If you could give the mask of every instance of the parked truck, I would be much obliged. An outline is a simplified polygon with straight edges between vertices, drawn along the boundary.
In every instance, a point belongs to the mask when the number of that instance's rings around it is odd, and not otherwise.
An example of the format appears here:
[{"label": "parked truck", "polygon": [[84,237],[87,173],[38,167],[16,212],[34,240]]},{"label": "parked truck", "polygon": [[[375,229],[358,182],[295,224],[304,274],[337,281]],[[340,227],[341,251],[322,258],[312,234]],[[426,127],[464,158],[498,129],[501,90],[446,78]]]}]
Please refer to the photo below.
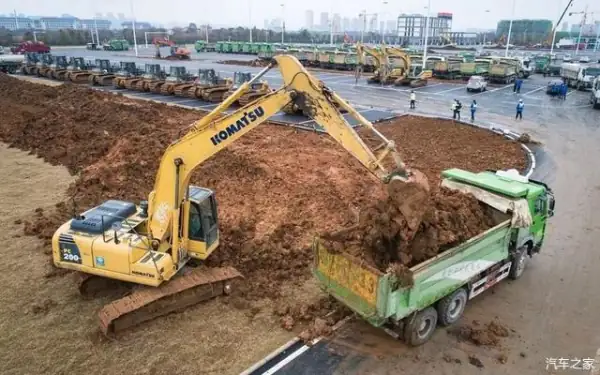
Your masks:
[{"label": "parked truck", "polygon": [[595,77],[600,76],[600,64],[590,64],[568,63],[563,63],[561,66],[561,76],[568,86],[581,90],[591,89],[594,81]]},{"label": "parked truck", "polygon": [[540,251],[545,237],[547,220],[553,215],[555,202],[552,190],[545,184],[519,175],[515,170],[507,171],[473,173],[457,169],[450,169],[442,173],[442,186],[474,195],[494,217],[495,226],[470,239],[410,268],[409,283],[402,277],[403,282],[392,272],[383,273],[343,251],[332,251],[324,246],[325,241],[317,237],[312,244],[315,257],[313,273],[322,289],[376,327],[386,328],[386,331],[414,346],[423,344],[430,338],[438,324],[444,326],[451,325],[460,319],[468,301],[505,278],[518,279],[523,273],[530,258]]},{"label": "parked truck", "polygon": [[594,79],[594,80],[593,87],[592,85],[590,104],[591,103],[594,109],[600,109],[600,76],[599,76]]},{"label": "parked truck", "polygon": [[489,72],[490,61],[486,59],[475,59],[474,62],[464,62],[460,64],[460,72],[462,77],[467,79],[472,76],[487,76]]},{"label": "parked truck", "polygon": [[451,79],[455,79],[460,73],[461,62],[456,60],[448,60],[442,61],[436,61],[433,65],[433,76],[442,78]]},{"label": "parked truck", "polygon": [[25,61],[25,55],[6,55],[2,54],[4,55],[0,55],[0,72],[13,74],[20,70]]},{"label": "parked truck", "polygon": [[515,66],[513,65],[501,63],[492,64],[489,71],[489,81],[495,83],[503,83],[507,84],[515,81],[517,75],[517,71]]}]

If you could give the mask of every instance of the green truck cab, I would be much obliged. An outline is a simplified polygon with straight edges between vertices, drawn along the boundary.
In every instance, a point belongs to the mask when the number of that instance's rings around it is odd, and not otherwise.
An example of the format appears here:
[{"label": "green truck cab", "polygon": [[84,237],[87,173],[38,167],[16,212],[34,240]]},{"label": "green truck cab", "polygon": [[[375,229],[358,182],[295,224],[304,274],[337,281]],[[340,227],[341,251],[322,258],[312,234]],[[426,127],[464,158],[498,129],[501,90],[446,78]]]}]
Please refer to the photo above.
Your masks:
[{"label": "green truck cab", "polygon": [[458,169],[450,169],[442,173],[442,186],[474,195],[491,213],[496,225],[484,232],[425,261],[410,268],[410,283],[400,281],[393,272],[384,273],[344,252],[331,252],[323,245],[324,241],[317,237],[312,244],[315,257],[313,273],[322,289],[376,327],[384,328],[396,337],[403,338],[409,345],[418,346],[429,340],[438,324],[445,326],[455,323],[462,316],[466,303],[500,281],[508,277],[515,279],[520,277],[532,255],[540,251],[544,238],[547,221],[554,214],[554,197],[550,188],[543,183],[531,180],[519,175],[515,170],[507,171],[473,173]]}]

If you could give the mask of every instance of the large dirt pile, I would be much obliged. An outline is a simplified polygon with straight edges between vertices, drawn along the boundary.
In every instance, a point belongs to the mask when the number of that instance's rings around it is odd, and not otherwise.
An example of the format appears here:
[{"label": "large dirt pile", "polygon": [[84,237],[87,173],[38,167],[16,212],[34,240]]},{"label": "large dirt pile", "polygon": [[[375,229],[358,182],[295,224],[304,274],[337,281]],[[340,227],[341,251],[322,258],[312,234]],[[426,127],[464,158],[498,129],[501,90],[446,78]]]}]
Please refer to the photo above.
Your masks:
[{"label": "large dirt pile", "polygon": [[[313,257],[309,247],[314,234],[334,231],[354,224],[358,214],[386,196],[385,188],[365,171],[363,167],[329,137],[274,125],[264,125],[250,132],[243,138],[202,165],[192,179],[192,183],[213,189],[219,202],[219,218],[221,233],[221,247],[210,258],[210,264],[232,264],[246,275],[247,296],[276,296],[281,287],[305,280],[310,274],[308,266]],[[30,151],[55,164],[63,164],[79,176],[68,192],[72,198],[58,205],[56,212],[39,212],[28,219],[27,232],[49,240],[57,227],[71,216],[73,203],[80,212],[111,198],[141,201],[152,190],[156,171],[161,155],[169,143],[178,138],[193,121],[201,117],[200,112],[125,98],[70,85],[52,88],[21,81],[0,74],[0,107],[4,113],[0,125],[0,139],[13,146]],[[380,130],[396,141],[404,158],[426,174],[433,187],[442,168],[456,167],[477,171],[489,168],[523,168],[526,160],[518,144],[478,129],[455,125],[450,121],[438,121],[407,117],[379,126]]]}]

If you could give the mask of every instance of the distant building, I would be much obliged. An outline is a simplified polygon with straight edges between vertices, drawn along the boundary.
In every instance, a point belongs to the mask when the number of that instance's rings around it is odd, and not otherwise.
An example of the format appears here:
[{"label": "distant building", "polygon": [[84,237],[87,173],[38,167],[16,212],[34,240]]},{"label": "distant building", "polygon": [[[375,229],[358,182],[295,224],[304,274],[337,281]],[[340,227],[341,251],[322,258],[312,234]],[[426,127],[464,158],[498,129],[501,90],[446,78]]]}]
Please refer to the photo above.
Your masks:
[{"label": "distant building", "polygon": [[50,31],[54,31],[64,29],[78,29],[78,19],[74,17],[41,17],[39,20],[42,29]]},{"label": "distant building", "polygon": [[[135,21],[135,24],[136,30],[145,30],[150,29],[153,27],[150,23],[146,22],[141,22]],[[121,27],[124,29],[131,29],[132,27],[132,22],[123,22],[122,24],[121,22]]]},{"label": "distant building", "polygon": [[322,12],[320,15],[320,17],[319,30],[324,31],[329,29],[329,14],[326,12]]},{"label": "distant building", "polygon": [[362,30],[362,22],[360,18],[354,17],[356,18],[352,18],[350,28],[351,31],[358,31]]},{"label": "distant building", "polygon": [[335,13],[333,16],[332,23],[332,27],[334,32],[340,32],[341,30],[341,17],[339,13]]},{"label": "distant building", "polygon": [[351,21],[348,17],[344,17],[342,20],[342,31],[345,32],[351,31]]},{"label": "distant building", "polygon": [[30,18],[22,17],[10,17],[2,16],[0,19],[0,28],[4,28],[8,30],[13,31],[20,29],[30,29],[34,27],[33,22]]},{"label": "distant building", "polygon": [[88,30],[92,29],[103,30],[110,30],[112,25],[111,21],[102,19],[80,19],[79,22],[79,28]]},{"label": "distant building", "polygon": [[305,28],[308,30],[314,30],[314,12],[311,10],[306,10],[305,15]]},{"label": "distant building", "polygon": [[386,20],[386,33],[395,33],[397,29],[397,22],[392,20],[388,20],[387,22]]},{"label": "distant building", "polygon": [[[418,45],[423,44],[425,36],[426,22],[426,16],[419,14],[401,14],[397,20],[397,35],[401,44],[405,44]],[[456,40],[460,35],[450,35],[452,24],[452,13],[438,13],[437,16],[429,17],[428,38],[428,43],[432,45],[440,45],[460,42]]]},{"label": "distant building", "polygon": [[[522,19],[520,20],[513,20],[511,32],[511,43],[522,44],[539,43],[547,39],[553,28],[553,24],[551,20],[537,19]],[[510,20],[503,20],[498,23],[496,31],[496,37],[500,38],[504,37],[507,38],[510,25]]]},{"label": "distant building", "polygon": [[569,31],[568,30],[569,25],[568,22],[563,22],[561,26],[561,31],[565,32]]}]

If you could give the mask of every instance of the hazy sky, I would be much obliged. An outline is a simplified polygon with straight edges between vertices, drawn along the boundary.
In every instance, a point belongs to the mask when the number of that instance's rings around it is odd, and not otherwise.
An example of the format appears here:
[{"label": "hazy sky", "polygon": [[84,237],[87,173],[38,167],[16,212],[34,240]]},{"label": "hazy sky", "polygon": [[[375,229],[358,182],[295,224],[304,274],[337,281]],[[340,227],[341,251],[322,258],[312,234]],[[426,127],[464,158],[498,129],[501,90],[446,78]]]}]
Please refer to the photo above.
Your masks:
[{"label": "hazy sky", "polygon": [[[369,2],[371,6],[365,10],[369,13],[383,13],[383,20],[391,20],[400,13],[426,13],[427,0],[389,0],[386,6],[382,1],[356,0],[221,0],[214,1],[202,0],[133,0],[136,20],[166,24],[172,22],[192,22],[201,23],[250,25],[249,8],[252,9],[252,24],[262,28],[264,19],[281,17],[282,11],[280,4],[284,3],[286,26],[296,29],[305,25],[305,10],[312,9],[315,15],[314,20],[318,25],[320,12],[340,13],[342,17],[355,17]],[[0,13],[7,14],[14,10],[29,15],[59,15],[65,13],[84,18],[93,16],[95,12],[123,13],[127,16],[131,15],[130,0],[54,0],[50,1],[34,0],[1,0]],[[510,0],[430,0],[432,12],[450,12],[454,14],[453,29],[459,31],[468,28],[495,28],[497,20],[511,18],[512,10]],[[568,0],[516,0],[517,5],[515,13],[515,18],[540,18],[556,20]],[[588,0],[575,0],[571,11],[582,11],[587,2],[596,3]],[[581,21],[580,14],[564,18],[571,24]],[[595,17],[600,19],[600,13]]]}]

